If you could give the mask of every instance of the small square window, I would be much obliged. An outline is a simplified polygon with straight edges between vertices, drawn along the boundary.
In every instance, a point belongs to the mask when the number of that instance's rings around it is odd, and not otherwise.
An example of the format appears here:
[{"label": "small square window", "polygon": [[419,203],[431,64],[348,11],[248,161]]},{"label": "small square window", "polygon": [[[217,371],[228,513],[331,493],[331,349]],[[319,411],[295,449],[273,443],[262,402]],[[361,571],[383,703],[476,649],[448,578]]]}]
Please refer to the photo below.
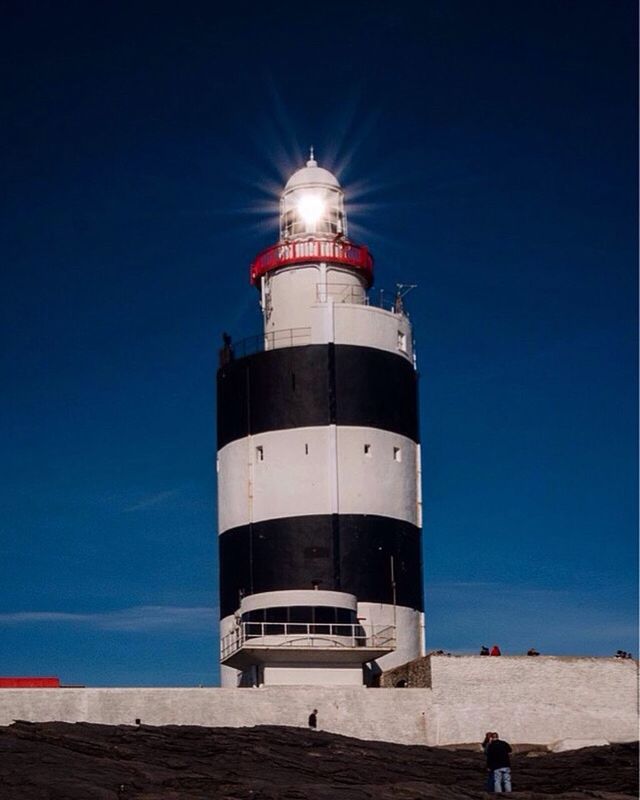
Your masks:
[{"label": "small square window", "polygon": [[402,458],[401,453],[401,448],[399,447],[393,447],[393,455],[394,461],[399,462],[401,462]]},{"label": "small square window", "polygon": [[259,461],[263,461],[264,459],[264,451],[263,446],[257,446],[256,449],[256,460]]},{"label": "small square window", "polygon": [[407,352],[406,339],[406,334],[402,331],[398,331],[397,338],[397,346],[399,350],[406,353]]},{"label": "small square window", "polygon": [[371,455],[371,444],[365,443],[364,446],[364,454],[370,457]]},{"label": "small square window", "polygon": [[308,443],[305,443],[305,455],[308,455],[309,453],[309,447]]}]

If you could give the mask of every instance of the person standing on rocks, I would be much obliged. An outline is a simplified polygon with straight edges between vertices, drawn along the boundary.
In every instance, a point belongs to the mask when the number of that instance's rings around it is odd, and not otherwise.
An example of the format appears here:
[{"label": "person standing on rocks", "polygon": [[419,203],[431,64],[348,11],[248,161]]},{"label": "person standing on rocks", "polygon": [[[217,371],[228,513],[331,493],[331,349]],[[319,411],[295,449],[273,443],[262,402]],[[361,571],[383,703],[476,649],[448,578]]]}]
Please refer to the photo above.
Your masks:
[{"label": "person standing on rocks", "polygon": [[494,785],[493,791],[496,793],[509,793],[512,791],[510,761],[511,746],[505,741],[501,740],[498,733],[494,733],[492,739],[486,748],[487,769],[493,773]]},{"label": "person standing on rocks", "polygon": [[[487,766],[487,774],[485,787],[485,791],[492,793],[494,790],[494,783],[493,772]],[[484,739],[481,745],[486,759],[487,751],[488,747],[495,735],[492,731],[488,731],[485,735]]]},{"label": "person standing on rocks", "polygon": [[311,730],[317,730],[317,718],[318,710],[315,708],[309,716],[308,721],[308,725]]}]

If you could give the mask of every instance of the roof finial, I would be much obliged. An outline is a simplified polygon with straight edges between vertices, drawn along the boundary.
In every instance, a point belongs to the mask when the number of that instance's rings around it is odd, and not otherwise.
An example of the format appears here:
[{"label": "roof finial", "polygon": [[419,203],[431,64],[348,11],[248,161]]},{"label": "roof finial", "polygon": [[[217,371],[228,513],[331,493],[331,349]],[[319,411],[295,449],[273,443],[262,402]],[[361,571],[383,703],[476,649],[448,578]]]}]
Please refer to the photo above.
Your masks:
[{"label": "roof finial", "polygon": [[308,161],[307,162],[306,166],[309,167],[315,167],[317,166],[317,162],[315,161],[314,154],[314,147],[310,145],[310,156]]}]

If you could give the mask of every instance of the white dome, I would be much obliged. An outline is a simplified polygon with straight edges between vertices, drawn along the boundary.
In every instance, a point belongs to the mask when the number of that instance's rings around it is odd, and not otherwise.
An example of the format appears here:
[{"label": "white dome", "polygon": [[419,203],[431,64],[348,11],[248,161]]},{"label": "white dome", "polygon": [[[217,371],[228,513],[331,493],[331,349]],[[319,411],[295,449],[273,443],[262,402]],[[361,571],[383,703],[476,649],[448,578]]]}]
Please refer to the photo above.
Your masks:
[{"label": "white dome", "polygon": [[284,190],[285,192],[299,187],[313,185],[321,185],[333,187],[340,189],[340,185],[336,177],[329,171],[318,166],[315,160],[311,158],[304,167],[296,171],[289,179]]}]

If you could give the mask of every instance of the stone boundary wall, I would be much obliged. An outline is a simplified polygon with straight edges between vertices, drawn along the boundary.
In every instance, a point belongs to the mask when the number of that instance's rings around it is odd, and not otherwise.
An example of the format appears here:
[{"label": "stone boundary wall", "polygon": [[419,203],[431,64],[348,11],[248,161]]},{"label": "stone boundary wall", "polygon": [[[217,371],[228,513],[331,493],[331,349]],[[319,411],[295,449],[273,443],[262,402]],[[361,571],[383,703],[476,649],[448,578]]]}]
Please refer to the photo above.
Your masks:
[{"label": "stone boundary wall", "polygon": [[480,742],[486,730],[495,730],[512,743],[546,744],[563,739],[626,741],[637,739],[638,707],[637,662],[600,658],[435,656],[430,658],[432,689],[414,689],[294,687],[267,687],[251,689],[193,688],[128,688],[0,689],[0,725],[10,724],[13,720],[86,722],[134,725],[137,718],[149,725],[171,724],[242,727],[263,724],[305,726],[309,712],[316,707],[321,729],[365,739],[429,745]]},{"label": "stone boundary wall", "polygon": [[383,688],[394,688],[400,686],[407,688],[431,688],[432,684],[431,667],[431,661],[434,656],[425,656],[413,660],[386,671],[380,676],[380,686]]},{"label": "stone boundary wall", "polygon": [[547,743],[566,738],[617,741],[638,739],[638,665],[637,661],[600,658],[503,656],[497,657],[463,656],[455,657],[435,656],[430,658],[432,709],[431,726],[435,728],[434,738],[452,743],[467,741],[473,719],[487,723],[483,730],[496,730],[510,741],[525,743]]}]

